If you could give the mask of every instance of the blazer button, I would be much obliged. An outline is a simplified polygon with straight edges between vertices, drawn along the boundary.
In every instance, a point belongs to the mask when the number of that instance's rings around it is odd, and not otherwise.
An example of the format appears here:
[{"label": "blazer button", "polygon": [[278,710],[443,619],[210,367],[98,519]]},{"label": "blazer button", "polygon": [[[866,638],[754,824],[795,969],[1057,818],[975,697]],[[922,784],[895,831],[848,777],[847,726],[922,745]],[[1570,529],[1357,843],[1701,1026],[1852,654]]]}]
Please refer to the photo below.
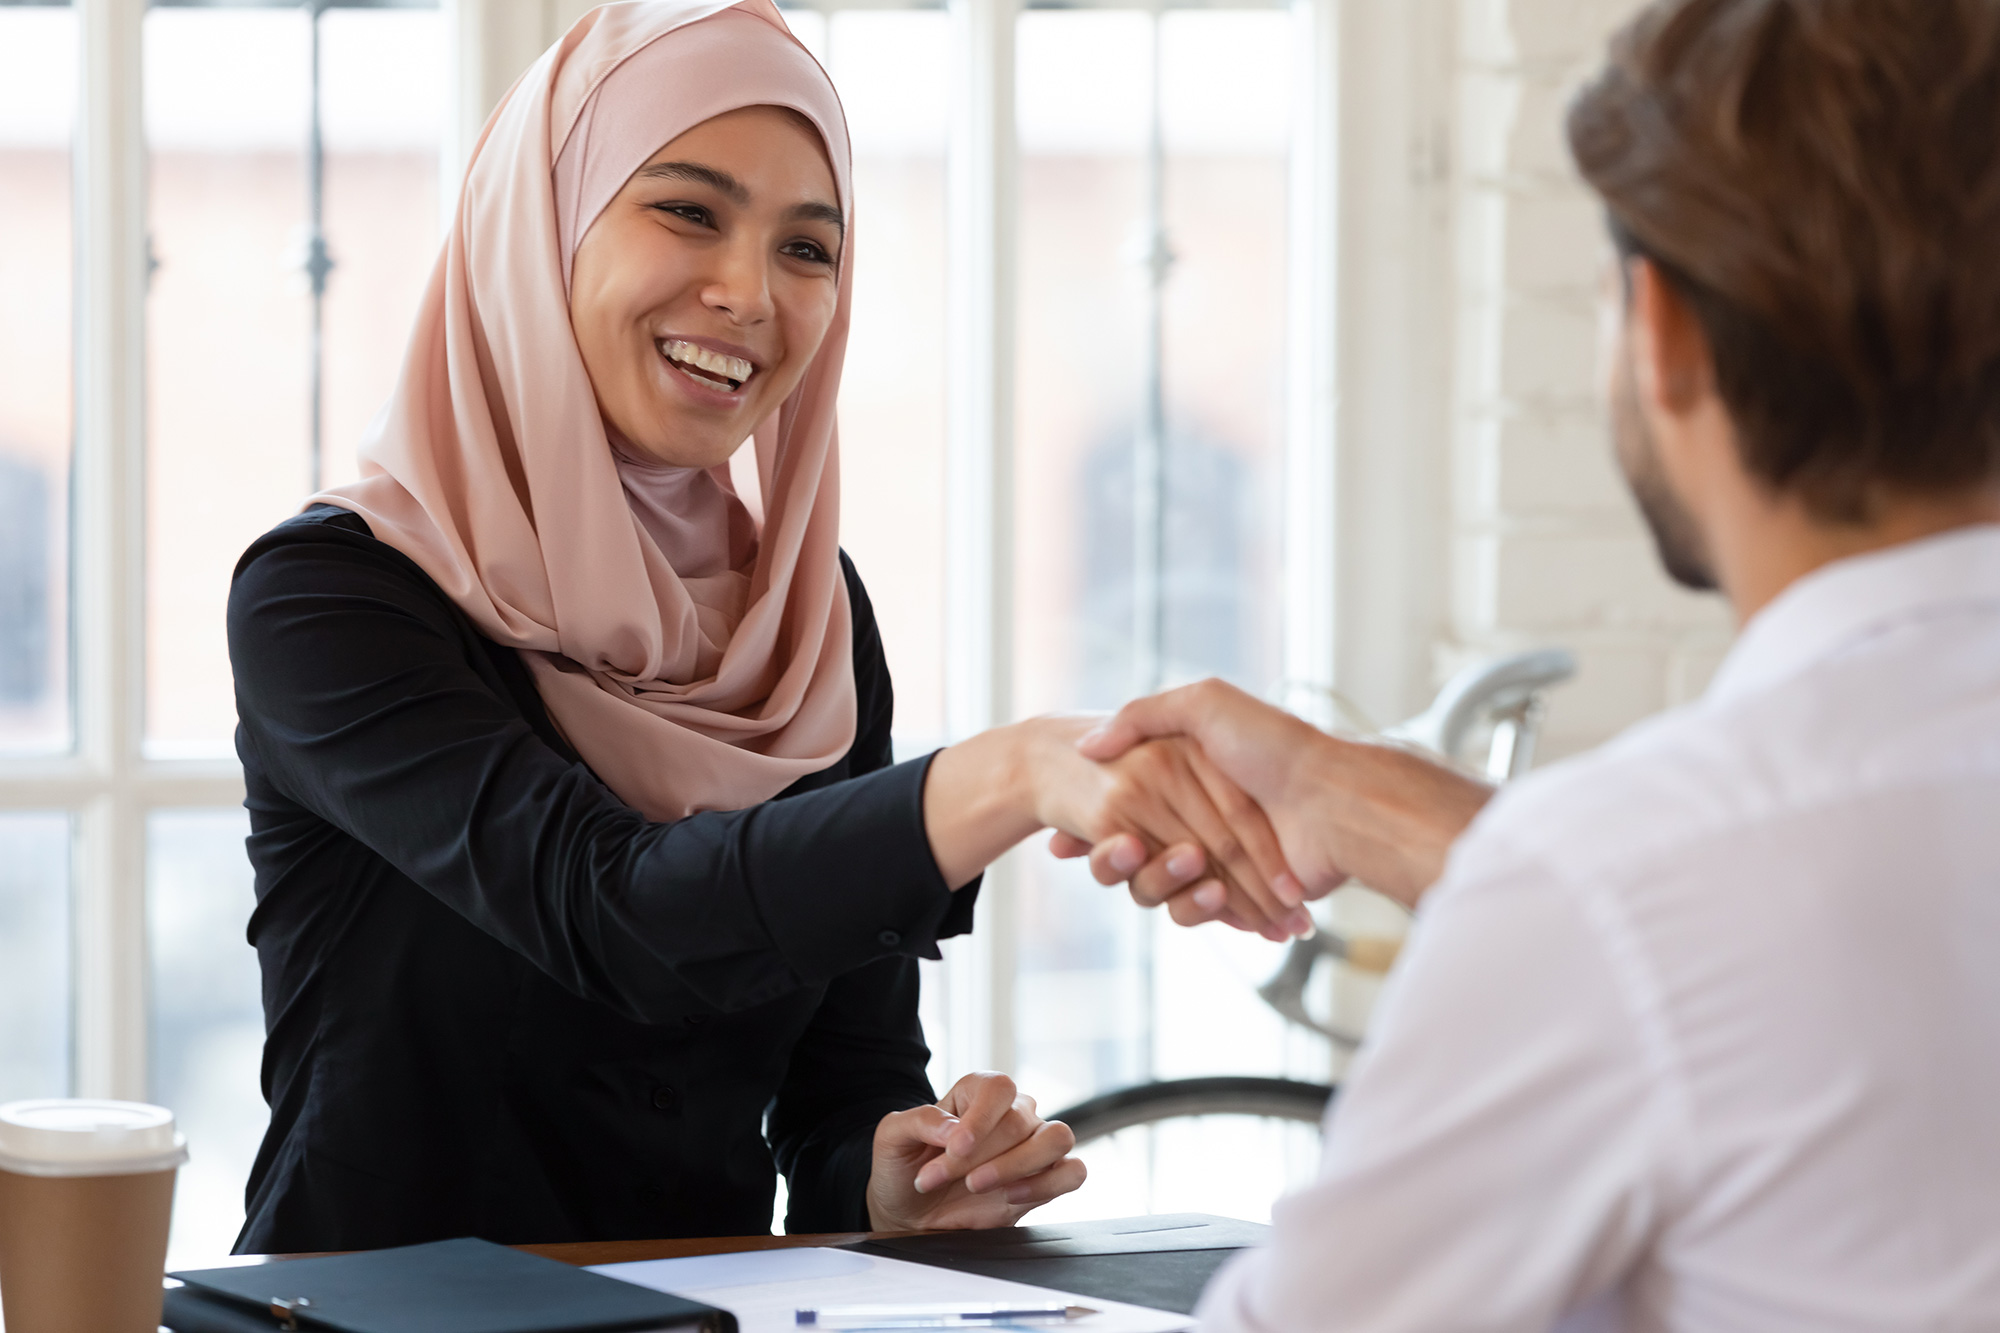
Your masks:
[{"label": "blazer button", "polygon": [[651,1095],[651,1104],[657,1110],[665,1112],[677,1110],[680,1103],[679,1097],[674,1089],[665,1086],[655,1087]]},{"label": "blazer button", "polygon": [[902,941],[902,937],[898,932],[891,930],[884,930],[878,934],[878,942],[882,947],[892,949],[898,947]]}]

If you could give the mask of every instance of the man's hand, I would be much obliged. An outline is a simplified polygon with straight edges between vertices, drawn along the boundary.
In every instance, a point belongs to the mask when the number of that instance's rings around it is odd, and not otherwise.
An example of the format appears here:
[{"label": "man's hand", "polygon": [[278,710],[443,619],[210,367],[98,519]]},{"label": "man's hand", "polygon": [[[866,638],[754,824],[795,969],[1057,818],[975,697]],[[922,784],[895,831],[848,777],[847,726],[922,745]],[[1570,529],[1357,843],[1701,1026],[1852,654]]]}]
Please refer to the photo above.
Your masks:
[{"label": "man's hand", "polygon": [[1037,727],[1029,746],[1029,765],[1036,773],[1039,821],[1080,842],[1099,846],[1123,833],[1130,855],[1093,864],[1093,871],[1106,885],[1130,880],[1132,896],[1144,906],[1157,906],[1184,890],[1233,923],[1279,941],[1312,931],[1303,888],[1287,867],[1279,840],[1263,810],[1192,742],[1183,738],[1136,739],[1102,762],[1081,756],[1076,743],[1095,726],[1095,719],[1043,718],[1026,725]]},{"label": "man's hand", "polygon": [[[1222,775],[1261,806],[1276,832],[1285,859],[1309,899],[1323,896],[1352,876],[1412,907],[1441,873],[1449,847],[1491,796],[1490,786],[1417,753],[1386,745],[1340,740],[1221,681],[1211,680],[1130,703],[1078,742],[1086,757],[1109,762],[1154,737],[1190,737]],[[1107,884],[1134,877],[1129,867],[1145,852],[1154,882],[1174,879],[1171,869],[1130,840],[1058,838],[1052,849],[1059,855],[1090,854],[1095,876]],[[1189,889],[1168,901],[1176,922],[1191,924],[1226,915],[1211,894],[1205,903]]]},{"label": "man's hand", "polygon": [[1066,1124],[1041,1120],[1033,1099],[1019,1093],[1013,1081],[1001,1073],[981,1072],[962,1077],[939,1103],[885,1116],[876,1130],[867,1200],[872,1230],[967,1229],[1013,1226],[1028,1210],[1081,1186],[1087,1173],[1083,1163],[1068,1155],[1076,1140]]}]

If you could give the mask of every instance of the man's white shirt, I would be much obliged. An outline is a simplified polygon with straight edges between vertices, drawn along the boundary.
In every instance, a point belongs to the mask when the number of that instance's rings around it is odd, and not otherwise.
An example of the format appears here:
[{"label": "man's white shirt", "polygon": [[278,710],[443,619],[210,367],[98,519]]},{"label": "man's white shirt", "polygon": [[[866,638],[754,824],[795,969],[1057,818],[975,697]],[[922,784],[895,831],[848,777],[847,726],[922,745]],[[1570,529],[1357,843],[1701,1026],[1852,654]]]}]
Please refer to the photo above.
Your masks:
[{"label": "man's white shirt", "polygon": [[1797,581],[1749,623],[1703,698],[1504,790],[1463,836],[1427,900],[1364,1052],[1331,1110],[1319,1180],[1276,1206],[1272,1245],[1237,1258],[1212,1284],[1198,1313],[1211,1333],[1426,1330],[2000,1330],[2000,527],[1978,527],[1838,562]]}]

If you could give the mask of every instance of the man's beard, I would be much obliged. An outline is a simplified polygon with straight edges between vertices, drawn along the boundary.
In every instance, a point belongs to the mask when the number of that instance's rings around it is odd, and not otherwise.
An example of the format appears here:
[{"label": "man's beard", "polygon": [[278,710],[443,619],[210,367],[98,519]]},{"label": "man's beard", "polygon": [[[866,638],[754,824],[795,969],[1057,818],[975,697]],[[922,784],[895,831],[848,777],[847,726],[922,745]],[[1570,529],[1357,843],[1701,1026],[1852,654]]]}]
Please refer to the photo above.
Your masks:
[{"label": "man's beard", "polygon": [[1652,534],[1659,557],[1668,575],[1677,583],[1694,591],[1714,591],[1718,586],[1704,536],[1691,513],[1672,488],[1661,465],[1656,444],[1640,406],[1628,355],[1620,359],[1612,387],[1612,423],[1616,455],[1629,487]]}]

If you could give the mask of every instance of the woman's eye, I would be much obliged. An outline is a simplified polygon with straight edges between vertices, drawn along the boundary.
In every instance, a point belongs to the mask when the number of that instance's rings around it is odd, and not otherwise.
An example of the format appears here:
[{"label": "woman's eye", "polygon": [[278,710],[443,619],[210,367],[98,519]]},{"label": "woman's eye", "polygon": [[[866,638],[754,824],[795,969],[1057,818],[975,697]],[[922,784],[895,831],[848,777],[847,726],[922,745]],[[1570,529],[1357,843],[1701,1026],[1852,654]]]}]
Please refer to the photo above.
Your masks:
[{"label": "woman's eye", "polygon": [[832,258],[825,249],[815,242],[807,240],[797,240],[786,245],[781,252],[791,257],[814,264],[832,264]]},{"label": "woman's eye", "polygon": [[656,210],[673,215],[699,226],[712,228],[714,224],[710,211],[701,206],[687,203],[664,203],[653,206]]}]

